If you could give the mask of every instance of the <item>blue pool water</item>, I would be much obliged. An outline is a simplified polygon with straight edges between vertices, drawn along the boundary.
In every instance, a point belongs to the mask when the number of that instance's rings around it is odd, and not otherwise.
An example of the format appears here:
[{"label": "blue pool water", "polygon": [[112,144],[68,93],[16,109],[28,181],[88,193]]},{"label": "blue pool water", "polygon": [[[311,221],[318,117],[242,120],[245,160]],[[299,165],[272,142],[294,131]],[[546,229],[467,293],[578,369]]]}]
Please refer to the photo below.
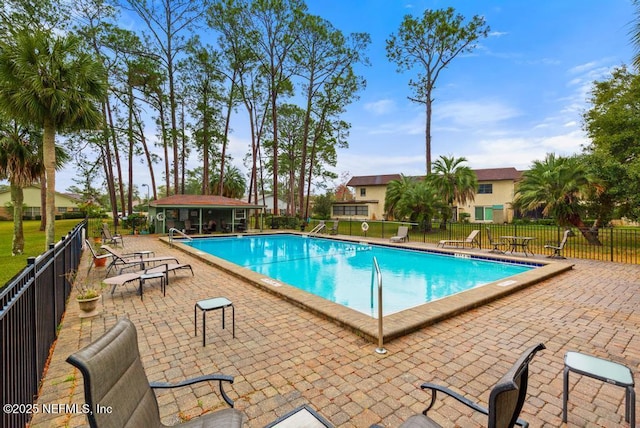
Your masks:
[{"label": "blue pool water", "polygon": [[377,316],[377,302],[371,302],[371,289],[373,257],[377,258],[383,281],[383,310],[386,315],[429,302],[530,270],[530,266],[459,257],[418,251],[296,235],[246,235],[239,237],[197,239],[185,243],[203,252],[213,255],[308,292],[372,316]]}]

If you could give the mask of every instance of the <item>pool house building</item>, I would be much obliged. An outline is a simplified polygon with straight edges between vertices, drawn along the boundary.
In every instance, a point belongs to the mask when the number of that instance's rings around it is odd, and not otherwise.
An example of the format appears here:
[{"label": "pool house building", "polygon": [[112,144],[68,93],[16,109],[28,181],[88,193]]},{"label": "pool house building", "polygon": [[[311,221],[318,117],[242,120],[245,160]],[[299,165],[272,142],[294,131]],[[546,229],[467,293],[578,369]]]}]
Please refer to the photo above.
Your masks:
[{"label": "pool house building", "polygon": [[150,202],[150,218],[154,225],[157,233],[167,233],[171,228],[175,228],[186,233],[202,233],[218,231],[234,232],[246,230],[250,217],[256,213],[263,214],[264,205],[249,203],[236,199],[213,195],[173,195]]}]

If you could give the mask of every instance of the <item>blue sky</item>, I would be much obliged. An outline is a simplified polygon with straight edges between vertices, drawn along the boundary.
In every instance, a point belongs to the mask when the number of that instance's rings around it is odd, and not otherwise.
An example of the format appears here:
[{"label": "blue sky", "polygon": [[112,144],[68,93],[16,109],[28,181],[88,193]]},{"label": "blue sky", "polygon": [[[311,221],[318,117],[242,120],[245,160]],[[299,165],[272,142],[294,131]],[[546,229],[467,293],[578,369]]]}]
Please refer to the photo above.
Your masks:
[{"label": "blue sky", "polygon": [[493,0],[474,1],[317,0],[308,2],[310,12],[323,16],[344,32],[369,32],[373,38],[369,53],[371,67],[359,69],[367,81],[367,89],[360,94],[360,100],[350,106],[346,118],[352,125],[348,149],[339,151],[337,172],[358,175],[397,173],[416,175],[425,173],[425,106],[409,102],[410,90],[407,83],[413,72],[397,73],[395,65],[386,59],[385,41],[391,33],[396,33],[405,14],[421,15],[425,9],[454,8],[465,17],[482,15],[491,29],[491,36],[480,41],[474,53],[456,58],[440,76],[434,95],[432,154],[434,160],[441,155],[465,156],[471,168],[514,167],[526,170],[534,160],[544,158],[546,153],[570,154],[579,152],[581,145],[587,142],[582,126],[582,114],[588,107],[587,101],[592,82],[605,78],[613,67],[630,63],[634,50],[629,37],[634,10],[630,0],[497,1]]},{"label": "blue sky", "polygon": [[[339,150],[336,172],[343,177],[347,176],[400,173],[414,175],[425,174],[425,106],[410,102],[407,98],[411,93],[407,83],[415,72],[396,73],[396,66],[386,59],[385,41],[391,33],[396,33],[405,14],[421,15],[424,10],[452,7],[464,16],[482,15],[491,29],[491,36],[480,41],[475,52],[457,58],[441,74],[436,87],[432,127],[432,159],[442,155],[466,157],[471,168],[515,167],[525,169],[549,152],[565,155],[579,152],[587,140],[582,128],[582,114],[588,107],[587,101],[593,80],[603,80],[613,68],[631,62],[634,51],[629,34],[635,14],[630,0],[509,0],[456,1],[424,0],[307,0],[309,12],[324,17],[344,33],[369,32],[372,39],[368,52],[371,66],[357,68],[367,81],[367,88],[360,93],[360,99],[349,106],[344,119],[351,123],[349,148]],[[230,152],[236,165],[244,171],[242,160],[250,144],[247,122],[238,118],[233,124]],[[73,167],[69,166],[58,174],[58,191],[72,184]],[[144,168],[136,168],[135,184],[149,183]],[[193,154],[189,165],[194,168],[199,163]],[[161,181],[161,166],[156,166],[157,180]]]}]

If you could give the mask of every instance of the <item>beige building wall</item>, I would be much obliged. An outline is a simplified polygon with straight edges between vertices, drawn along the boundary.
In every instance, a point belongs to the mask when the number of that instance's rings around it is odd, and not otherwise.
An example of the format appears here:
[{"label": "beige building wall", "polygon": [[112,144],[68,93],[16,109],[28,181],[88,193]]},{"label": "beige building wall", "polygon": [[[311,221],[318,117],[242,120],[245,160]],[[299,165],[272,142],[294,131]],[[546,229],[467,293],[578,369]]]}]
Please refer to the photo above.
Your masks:
[{"label": "beige building wall", "polygon": [[[368,213],[367,219],[376,220],[380,220],[384,218],[384,202],[386,195],[386,186],[364,186],[355,188],[355,201],[367,201]],[[364,195],[361,194],[364,189]]]},{"label": "beige building wall", "polygon": [[[40,188],[31,186],[23,189],[24,205],[26,208],[24,212],[25,217],[33,217],[41,214]],[[60,193],[55,193],[55,200],[56,214],[60,214],[73,211],[79,211],[79,209],[76,201]],[[12,219],[13,213],[6,210],[6,204],[11,203],[11,191],[0,193],[0,209],[2,216]]]},{"label": "beige building wall", "polygon": [[[470,213],[470,222],[477,222],[498,223],[511,222],[513,218],[513,209],[510,207],[514,197],[515,186],[513,181],[508,180],[503,181],[481,182],[478,184],[492,184],[492,193],[475,193],[475,201],[467,203],[465,207],[459,207],[459,213],[463,212]],[[477,216],[481,210],[483,216]]]}]

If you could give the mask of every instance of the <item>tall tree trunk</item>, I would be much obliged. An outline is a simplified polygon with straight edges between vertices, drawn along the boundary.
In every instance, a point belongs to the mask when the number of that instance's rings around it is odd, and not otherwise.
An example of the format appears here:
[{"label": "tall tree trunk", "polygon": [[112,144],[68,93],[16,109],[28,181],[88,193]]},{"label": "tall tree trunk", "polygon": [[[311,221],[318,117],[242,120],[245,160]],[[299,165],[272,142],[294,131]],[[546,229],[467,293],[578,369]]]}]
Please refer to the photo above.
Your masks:
[{"label": "tall tree trunk", "polygon": [[161,132],[162,142],[164,154],[165,168],[165,184],[166,188],[165,192],[165,196],[169,197],[171,188],[170,185],[170,167],[168,145],[168,139],[166,133],[165,114],[164,110],[164,106],[162,94],[160,90],[158,90],[158,105],[160,118]]},{"label": "tall tree trunk", "polygon": [[10,182],[11,198],[13,205],[13,227],[12,250],[12,256],[23,254],[24,249],[23,214],[23,208],[24,200],[22,187]]},{"label": "tall tree trunk", "polygon": [[319,133],[314,139],[311,148],[311,152],[309,158],[309,165],[307,187],[307,194],[307,198],[304,211],[304,219],[309,218],[309,209],[310,199],[308,195],[310,195],[310,190],[312,181],[313,171],[314,162],[316,153],[316,142],[319,137]]},{"label": "tall tree trunk", "polygon": [[40,177],[40,198],[41,206],[40,213],[41,219],[39,231],[46,231],[46,191],[47,187],[46,182],[46,174],[43,172]]},{"label": "tall tree trunk", "polygon": [[47,187],[46,198],[46,233],[45,250],[49,249],[49,245],[55,243],[55,193],[56,173],[55,168],[56,164],[55,145],[55,138],[56,130],[55,125],[51,119],[45,118],[43,125],[43,156],[46,178]]},{"label": "tall tree trunk", "polygon": [[[227,111],[225,119],[225,123],[224,136],[222,144],[219,185],[218,194],[222,196],[224,185],[224,180],[225,160],[230,124],[230,119],[233,108],[233,96],[235,88],[235,83],[237,72],[236,68],[234,66],[233,75],[231,82],[231,87],[228,100],[227,107]],[[251,123],[253,129],[253,121],[250,117]],[[252,132],[252,136],[254,135]],[[255,167],[255,160],[254,165]],[[249,200],[250,202],[250,195]]]},{"label": "tall tree trunk", "polygon": [[185,193],[185,180],[186,168],[187,148],[185,127],[184,112],[184,102],[181,102],[181,114],[180,118],[181,124],[181,157],[180,180],[180,193],[183,194]]},{"label": "tall tree trunk", "polygon": [[203,172],[201,192],[204,195],[208,195],[212,194],[210,187],[210,148],[211,144],[210,140],[209,123],[209,114],[207,106],[208,104],[208,94],[206,90],[203,96],[204,100],[203,105],[202,132],[202,136]]},{"label": "tall tree trunk", "polygon": [[591,229],[586,225],[578,214],[570,215],[568,219],[569,223],[578,228],[584,237],[590,245],[602,246],[597,234],[597,229]]},{"label": "tall tree trunk", "polygon": [[273,130],[273,160],[272,164],[273,170],[273,214],[277,216],[279,214],[278,203],[278,138],[277,99],[277,89],[276,87],[277,83],[275,79],[273,65],[272,63],[271,80],[271,110]]},{"label": "tall tree trunk", "polygon": [[303,138],[301,152],[301,160],[300,173],[298,183],[299,212],[305,219],[308,218],[304,201],[305,189],[306,168],[307,160],[307,152],[309,133],[311,122],[311,115],[313,91],[312,89],[314,78],[313,72],[310,78],[309,87],[307,93],[307,105],[305,115],[303,133]]},{"label": "tall tree trunk", "polygon": [[113,117],[108,96],[103,104],[103,117],[105,118],[103,134],[104,132],[104,144],[102,150],[103,150],[105,175],[114,222],[115,226],[119,224],[117,200],[115,185],[115,179],[113,167],[113,160],[111,152],[111,144],[113,143],[114,147],[116,146],[115,135],[113,123]]},{"label": "tall tree trunk", "polygon": [[173,66],[171,55],[172,55],[171,38],[169,38],[167,48],[168,55],[167,56],[167,67],[169,87],[169,101],[171,124],[171,139],[173,148],[174,166],[173,170],[174,188],[175,194],[179,194],[179,154],[178,149],[177,120],[176,113],[177,107],[176,103],[175,88]]},{"label": "tall tree trunk", "polygon": [[139,117],[136,117],[136,122],[138,129],[138,131],[143,149],[147,162],[149,170],[149,176],[151,181],[151,185],[153,193],[153,199],[157,201],[157,193],[155,180],[155,176],[153,166],[152,157],[147,145],[143,127],[142,122]]},{"label": "tall tree trunk", "polygon": [[426,174],[429,175],[431,174],[431,167],[432,163],[431,152],[431,126],[432,106],[432,102],[428,96],[425,103],[426,107],[426,124],[425,131],[426,153]]},{"label": "tall tree trunk", "polygon": [[131,85],[128,85],[129,104],[128,125],[127,131],[128,137],[128,183],[127,208],[130,215],[133,211],[133,168],[134,146],[134,134],[133,130],[134,112],[133,114],[134,105],[133,89]]}]

